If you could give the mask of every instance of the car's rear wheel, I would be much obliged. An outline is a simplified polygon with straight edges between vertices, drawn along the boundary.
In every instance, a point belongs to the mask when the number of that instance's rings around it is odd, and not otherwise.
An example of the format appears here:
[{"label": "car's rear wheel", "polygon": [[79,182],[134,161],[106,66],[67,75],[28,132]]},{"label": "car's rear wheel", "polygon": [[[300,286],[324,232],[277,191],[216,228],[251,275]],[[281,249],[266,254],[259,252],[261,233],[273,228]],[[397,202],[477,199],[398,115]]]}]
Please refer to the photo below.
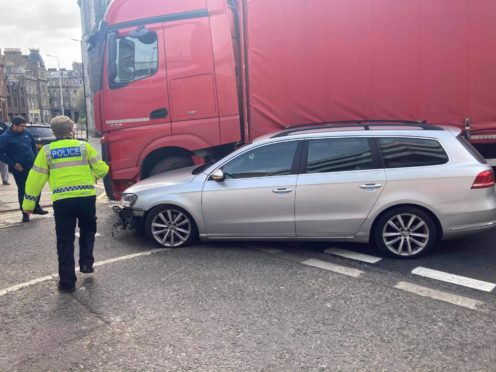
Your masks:
[{"label": "car's rear wheel", "polygon": [[175,248],[186,246],[193,242],[197,235],[197,231],[195,223],[191,216],[185,211],[179,208],[171,206],[158,206],[151,210],[146,219],[145,228],[147,237],[160,247]]},{"label": "car's rear wheel", "polygon": [[390,256],[398,258],[412,258],[422,256],[432,249],[437,240],[438,234],[437,229],[432,217],[426,212],[419,208],[413,207],[399,207],[391,210],[380,216],[376,223],[374,230],[374,241],[378,248],[384,253]]}]

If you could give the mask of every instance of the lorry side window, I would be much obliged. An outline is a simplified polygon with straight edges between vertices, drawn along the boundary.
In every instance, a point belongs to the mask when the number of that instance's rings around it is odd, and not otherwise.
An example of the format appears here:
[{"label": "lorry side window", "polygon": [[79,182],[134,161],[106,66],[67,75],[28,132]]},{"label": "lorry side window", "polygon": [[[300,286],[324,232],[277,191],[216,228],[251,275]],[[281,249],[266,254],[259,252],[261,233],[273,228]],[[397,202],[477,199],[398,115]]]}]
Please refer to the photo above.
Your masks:
[{"label": "lorry side window", "polygon": [[114,78],[109,77],[111,87],[118,87],[133,81],[140,80],[150,76],[157,72],[158,62],[158,49],[157,34],[151,31],[144,37],[134,37],[128,36],[117,38],[116,43],[116,73]]}]

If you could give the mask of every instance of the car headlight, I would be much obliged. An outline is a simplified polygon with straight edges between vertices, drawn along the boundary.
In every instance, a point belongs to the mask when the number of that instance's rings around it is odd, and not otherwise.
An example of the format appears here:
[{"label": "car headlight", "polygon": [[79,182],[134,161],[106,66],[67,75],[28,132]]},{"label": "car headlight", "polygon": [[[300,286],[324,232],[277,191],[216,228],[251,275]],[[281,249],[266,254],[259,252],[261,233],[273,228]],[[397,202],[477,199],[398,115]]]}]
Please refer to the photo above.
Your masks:
[{"label": "car headlight", "polygon": [[127,207],[131,208],[135,204],[138,199],[138,197],[136,194],[130,193],[125,193],[124,195],[123,193],[121,200],[121,204],[123,207]]}]

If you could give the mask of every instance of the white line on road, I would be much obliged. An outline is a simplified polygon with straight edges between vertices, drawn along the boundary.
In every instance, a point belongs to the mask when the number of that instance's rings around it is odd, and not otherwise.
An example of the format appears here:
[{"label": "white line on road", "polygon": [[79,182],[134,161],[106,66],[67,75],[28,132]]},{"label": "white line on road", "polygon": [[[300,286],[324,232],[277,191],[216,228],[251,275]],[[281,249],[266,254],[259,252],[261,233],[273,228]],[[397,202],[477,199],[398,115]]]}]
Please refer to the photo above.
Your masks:
[{"label": "white line on road", "polygon": [[302,262],[302,264],[326,270],[345,275],[353,277],[360,277],[364,272],[360,270],[334,264],[325,261],[314,259],[309,259]]},{"label": "white line on road", "polygon": [[[80,233],[79,231],[75,233],[76,238],[77,237],[80,237]],[[101,234],[97,232],[95,235],[95,237],[100,237],[101,235]]]},{"label": "white line on road", "polygon": [[[27,287],[50,280],[58,278],[58,274],[50,274],[50,275],[42,277],[7,288],[0,291],[0,298],[8,293],[15,292]],[[155,253],[162,252],[166,251],[171,249],[156,249],[148,251],[132,254],[127,255],[101,261],[94,263],[94,267],[100,266],[108,264],[131,259],[143,256],[147,256],[151,255]]]},{"label": "white line on road", "polygon": [[271,254],[276,254],[284,252],[282,251],[284,250],[273,248],[256,248],[258,251]]},{"label": "white line on road", "polygon": [[466,277],[435,270],[422,267],[418,267],[412,270],[412,275],[413,274],[445,282],[462,286],[486,292],[491,292],[496,286],[496,284],[488,282],[478,280]]},{"label": "white line on road", "polygon": [[420,286],[406,282],[398,282],[394,287],[420,296],[438,300],[460,306],[471,309],[476,310],[485,303],[470,298],[452,294]]},{"label": "white line on road", "polygon": [[330,248],[323,251],[326,253],[355,260],[364,262],[374,264],[382,260],[382,258],[377,257],[360,253],[352,251],[345,250],[337,248]]}]

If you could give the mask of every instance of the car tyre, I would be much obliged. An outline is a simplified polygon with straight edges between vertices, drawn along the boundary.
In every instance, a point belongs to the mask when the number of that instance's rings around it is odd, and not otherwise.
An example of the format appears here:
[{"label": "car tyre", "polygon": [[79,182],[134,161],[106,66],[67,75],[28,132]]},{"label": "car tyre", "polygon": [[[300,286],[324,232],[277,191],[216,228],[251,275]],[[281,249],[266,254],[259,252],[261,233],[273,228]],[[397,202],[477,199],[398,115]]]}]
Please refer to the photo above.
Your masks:
[{"label": "car tyre", "polygon": [[150,171],[149,175],[150,177],[158,174],[177,169],[190,166],[194,164],[190,157],[176,156],[172,156],[174,157],[169,157],[160,161],[156,164],[153,167]]},{"label": "car tyre", "polygon": [[149,213],[145,222],[145,231],[148,238],[157,246],[167,248],[178,248],[186,246],[190,244],[196,239],[198,234],[196,225],[191,215],[179,207],[165,205],[153,208]]},{"label": "car tyre", "polygon": [[391,257],[406,259],[419,257],[424,255],[432,249],[438,240],[438,232],[433,219],[430,214],[419,208],[415,207],[398,207],[390,210],[379,217],[375,224],[373,232],[373,240],[375,244],[381,252]]}]

